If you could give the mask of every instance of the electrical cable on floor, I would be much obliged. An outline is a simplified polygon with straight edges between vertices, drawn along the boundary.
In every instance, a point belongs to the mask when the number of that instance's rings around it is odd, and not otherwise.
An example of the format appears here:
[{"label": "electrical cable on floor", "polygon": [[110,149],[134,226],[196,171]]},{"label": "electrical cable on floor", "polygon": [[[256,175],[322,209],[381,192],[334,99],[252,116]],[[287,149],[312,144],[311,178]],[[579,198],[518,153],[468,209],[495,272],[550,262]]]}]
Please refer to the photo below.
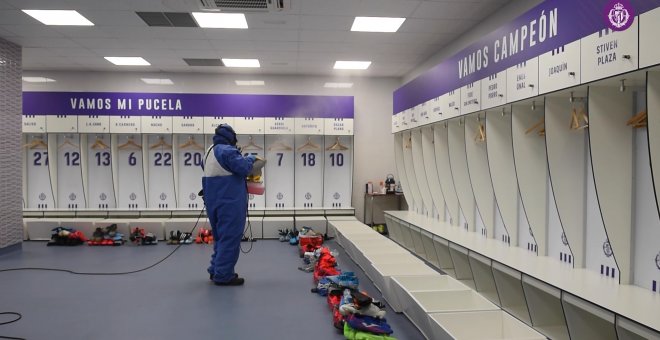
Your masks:
[{"label": "electrical cable on floor", "polygon": [[[13,316],[17,317],[16,318],[12,320],[3,322],[0,322],[0,326],[9,324],[14,323],[22,319],[22,315],[20,313],[14,312],[0,312],[0,316],[8,315]],[[4,336],[0,335],[0,339],[21,340],[26,340],[25,338],[15,337]]]}]

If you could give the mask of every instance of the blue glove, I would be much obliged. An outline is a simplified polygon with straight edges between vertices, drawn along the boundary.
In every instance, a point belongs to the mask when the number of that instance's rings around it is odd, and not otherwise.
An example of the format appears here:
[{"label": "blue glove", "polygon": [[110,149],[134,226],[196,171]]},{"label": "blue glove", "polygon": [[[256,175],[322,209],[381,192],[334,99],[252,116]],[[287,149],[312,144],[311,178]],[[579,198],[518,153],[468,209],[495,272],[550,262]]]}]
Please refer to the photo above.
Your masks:
[{"label": "blue glove", "polygon": [[256,160],[256,156],[251,154],[247,156],[246,159],[250,160],[253,164]]}]

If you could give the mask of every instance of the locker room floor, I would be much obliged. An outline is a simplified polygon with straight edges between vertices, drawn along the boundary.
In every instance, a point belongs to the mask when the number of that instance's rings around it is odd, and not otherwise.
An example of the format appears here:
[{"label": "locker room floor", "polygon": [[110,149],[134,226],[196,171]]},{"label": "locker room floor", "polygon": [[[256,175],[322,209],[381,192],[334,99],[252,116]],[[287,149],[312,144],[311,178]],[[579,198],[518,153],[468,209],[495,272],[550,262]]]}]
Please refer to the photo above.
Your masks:
[{"label": "locker room floor", "polygon": [[[313,286],[311,274],[297,270],[301,262],[295,247],[273,240],[261,240],[253,244],[253,251],[240,257],[236,271],[247,279],[244,287],[218,287],[211,284],[206,273],[206,267],[211,251],[211,246],[190,245],[183,247],[163,263],[147,271],[125,276],[81,276],[55,272],[29,271],[0,273],[0,312],[13,311],[22,313],[24,318],[16,323],[0,326],[0,335],[36,339],[283,339],[308,338],[318,340],[344,338],[333,328],[331,314],[323,298],[309,292]],[[47,247],[44,242],[24,242],[23,251],[0,256],[0,268],[21,267],[45,267],[64,268],[79,271],[129,271],[150,265],[167,255],[174,248],[163,243],[156,246],[88,247]],[[399,340],[422,339],[422,335],[406,317],[388,310],[387,318]],[[329,247],[339,249],[338,263],[342,269],[357,271],[361,284],[361,288],[378,299],[382,296],[355,263],[343,253],[343,249],[331,241]],[[2,317],[0,322],[10,319]]]}]

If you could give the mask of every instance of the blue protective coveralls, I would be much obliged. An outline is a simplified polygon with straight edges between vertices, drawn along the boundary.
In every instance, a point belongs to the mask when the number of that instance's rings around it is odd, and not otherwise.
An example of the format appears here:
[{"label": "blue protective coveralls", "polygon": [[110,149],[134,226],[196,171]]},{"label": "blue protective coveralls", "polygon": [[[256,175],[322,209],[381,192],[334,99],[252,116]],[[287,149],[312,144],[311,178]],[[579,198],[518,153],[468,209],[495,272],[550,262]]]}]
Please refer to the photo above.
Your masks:
[{"label": "blue protective coveralls", "polygon": [[202,183],[206,208],[214,239],[214,250],[208,272],[213,275],[213,280],[220,283],[227,282],[233,279],[235,275],[234,268],[240,254],[240,245],[246,221],[248,197],[246,183],[246,177],[252,169],[254,157],[243,157],[235,145],[236,143],[235,134],[229,125],[221,125],[217,130],[213,138],[214,146],[207,152],[204,162],[204,175]]}]

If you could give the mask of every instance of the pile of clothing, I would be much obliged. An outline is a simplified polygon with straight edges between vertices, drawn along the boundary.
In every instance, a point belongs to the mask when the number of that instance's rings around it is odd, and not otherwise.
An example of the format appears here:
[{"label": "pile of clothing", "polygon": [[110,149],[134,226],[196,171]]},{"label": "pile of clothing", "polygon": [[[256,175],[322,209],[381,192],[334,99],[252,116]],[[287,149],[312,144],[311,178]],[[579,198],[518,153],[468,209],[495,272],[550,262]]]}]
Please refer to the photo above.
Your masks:
[{"label": "pile of clothing", "polygon": [[197,244],[212,244],[213,242],[213,237],[212,233],[210,229],[202,228],[199,231],[197,236],[194,241]]},{"label": "pile of clothing", "polygon": [[324,239],[323,234],[316,232],[312,228],[308,227],[303,227],[299,233],[298,238],[299,250],[299,254],[301,258],[305,256],[303,255],[308,252],[313,252],[318,249],[323,245]]},{"label": "pile of clothing", "polygon": [[91,239],[88,241],[88,245],[93,246],[122,246],[125,242],[123,234],[117,231],[117,224],[113,224],[104,228],[97,227],[93,234]]},{"label": "pile of clothing", "polygon": [[168,245],[191,244],[192,244],[193,240],[192,233],[188,232],[182,232],[179,230],[175,231],[177,232],[171,231],[170,232],[170,236],[167,242]]},{"label": "pile of clothing", "polygon": [[152,233],[146,233],[144,229],[137,227],[133,229],[129,238],[134,244],[139,245],[157,245],[158,241],[157,237]]},{"label": "pile of clothing", "polygon": [[57,227],[52,230],[51,240],[47,244],[47,246],[73,246],[80,245],[86,242],[88,240],[83,233],[72,228],[62,227]]},{"label": "pile of clothing", "polygon": [[337,266],[336,253],[325,247],[321,247],[312,252],[306,252],[303,259],[304,264],[301,270],[309,268],[310,264],[313,265],[315,287],[312,292],[326,297],[326,301],[332,312],[334,326],[343,332],[345,338],[349,340],[397,340],[390,335],[394,332],[385,319],[384,304],[372,298],[365,293],[359,290],[359,281],[354,272],[342,272]]}]

